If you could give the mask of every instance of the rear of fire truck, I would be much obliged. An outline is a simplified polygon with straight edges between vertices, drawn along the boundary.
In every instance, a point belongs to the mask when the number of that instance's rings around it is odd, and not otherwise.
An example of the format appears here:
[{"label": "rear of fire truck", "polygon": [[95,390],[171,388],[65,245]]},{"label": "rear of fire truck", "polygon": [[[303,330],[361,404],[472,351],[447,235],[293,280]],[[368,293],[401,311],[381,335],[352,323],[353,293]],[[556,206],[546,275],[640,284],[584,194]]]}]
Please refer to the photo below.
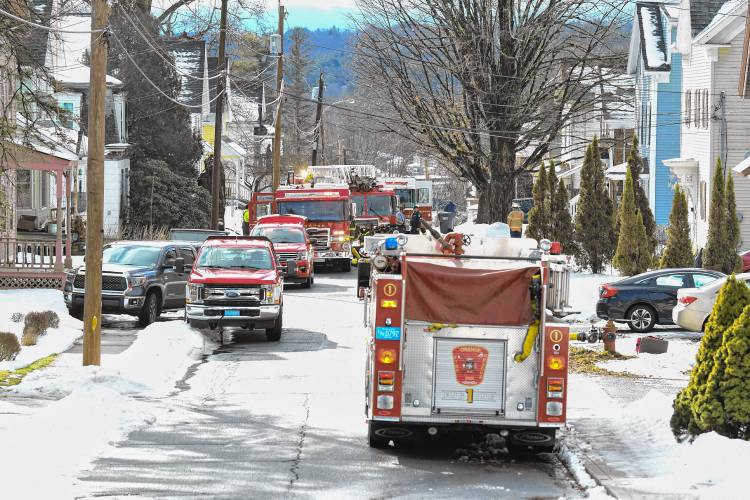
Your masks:
[{"label": "rear of fire truck", "polygon": [[549,242],[543,242],[540,249],[535,240],[502,238],[471,241],[462,235],[427,235],[406,235],[368,238],[366,245],[374,268],[368,285],[359,290],[366,303],[366,323],[370,332],[366,379],[366,408],[370,446],[377,447],[415,438],[438,438],[453,431],[494,432],[505,438],[508,448],[531,448],[540,452],[554,449],[557,429],[565,426],[568,364],[568,326],[548,322],[546,316],[567,306],[568,257],[548,254]]}]

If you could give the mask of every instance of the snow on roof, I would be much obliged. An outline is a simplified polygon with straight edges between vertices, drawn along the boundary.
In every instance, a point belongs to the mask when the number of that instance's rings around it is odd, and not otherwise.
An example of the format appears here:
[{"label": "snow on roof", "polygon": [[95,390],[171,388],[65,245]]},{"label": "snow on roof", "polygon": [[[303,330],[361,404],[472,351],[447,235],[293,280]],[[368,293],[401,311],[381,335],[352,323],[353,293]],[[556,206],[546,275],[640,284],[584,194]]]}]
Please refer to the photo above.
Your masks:
[{"label": "snow on roof", "polygon": [[636,9],[640,35],[641,52],[646,70],[655,71],[670,71],[670,66],[668,62],[668,49],[665,36],[664,23],[661,6],[657,4],[649,3],[638,3]]},{"label": "snow on roof", "polygon": [[[53,70],[51,74],[54,79],[61,83],[76,86],[88,86],[90,81],[90,69],[88,66],[80,65],[73,67],[65,67]],[[116,78],[107,74],[106,79],[107,86],[119,86],[123,85],[123,82]]]},{"label": "snow on roof", "polygon": [[206,63],[206,44],[204,40],[177,39],[165,41],[169,53],[173,56],[178,75],[180,79],[180,91],[177,99],[191,106],[201,106],[203,102],[204,84],[204,80],[198,80],[205,77]]},{"label": "snow on roof", "polygon": [[747,176],[750,175],[750,156],[739,163],[733,168],[733,171],[743,176]]},{"label": "snow on roof", "polygon": [[713,41],[720,43],[730,41],[722,38],[727,37],[727,28],[730,23],[737,23],[743,25],[745,24],[744,14],[747,12],[747,0],[730,0],[725,2],[718,9],[705,26],[699,33],[695,35],[695,40],[700,43],[708,43]]},{"label": "snow on roof", "polygon": [[[52,75],[55,80],[64,84],[79,86],[89,86],[89,67],[83,64],[84,54],[90,50],[91,35],[86,33],[73,33],[65,32],[55,36]],[[84,12],[77,15],[66,15],[59,18],[60,30],[83,31],[90,29],[91,23],[90,13]],[[107,74],[107,84],[114,86],[122,85],[121,81]]]}]

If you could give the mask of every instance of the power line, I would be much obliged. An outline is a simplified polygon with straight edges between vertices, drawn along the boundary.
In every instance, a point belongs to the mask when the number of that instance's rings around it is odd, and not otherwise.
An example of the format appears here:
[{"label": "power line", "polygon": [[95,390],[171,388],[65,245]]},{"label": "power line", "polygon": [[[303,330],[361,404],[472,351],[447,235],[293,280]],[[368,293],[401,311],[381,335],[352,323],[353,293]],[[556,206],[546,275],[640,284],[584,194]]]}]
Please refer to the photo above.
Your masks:
[{"label": "power line", "polygon": [[108,31],[109,28],[94,30],[71,30],[61,29],[45,26],[44,25],[32,22],[17,16],[2,9],[0,9],[0,14],[6,17],[30,26],[39,29],[51,32],[58,33],[83,34],[88,34],[104,32]]}]

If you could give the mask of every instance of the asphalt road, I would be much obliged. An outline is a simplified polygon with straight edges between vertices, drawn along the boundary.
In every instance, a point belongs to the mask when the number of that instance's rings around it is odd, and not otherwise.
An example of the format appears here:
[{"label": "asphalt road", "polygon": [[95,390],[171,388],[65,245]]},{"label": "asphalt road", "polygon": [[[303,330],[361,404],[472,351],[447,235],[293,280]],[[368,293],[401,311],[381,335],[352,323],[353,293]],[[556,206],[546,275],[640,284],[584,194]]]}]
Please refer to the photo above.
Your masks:
[{"label": "asphalt road", "polygon": [[[363,310],[354,293],[354,273],[319,275],[312,290],[291,289],[286,292],[283,335],[280,343],[267,343],[262,332],[241,334],[191,369],[169,398],[146,401],[158,419],[153,426],[130,434],[128,439],[101,457],[78,480],[91,497],[202,498],[236,499],[253,498],[553,498],[581,496],[555,455],[535,457],[507,457],[490,464],[460,463],[455,460],[455,446],[422,446],[376,450],[367,447],[363,405],[365,332],[361,324]],[[105,325],[104,344],[118,350],[134,327],[119,316]]]}]

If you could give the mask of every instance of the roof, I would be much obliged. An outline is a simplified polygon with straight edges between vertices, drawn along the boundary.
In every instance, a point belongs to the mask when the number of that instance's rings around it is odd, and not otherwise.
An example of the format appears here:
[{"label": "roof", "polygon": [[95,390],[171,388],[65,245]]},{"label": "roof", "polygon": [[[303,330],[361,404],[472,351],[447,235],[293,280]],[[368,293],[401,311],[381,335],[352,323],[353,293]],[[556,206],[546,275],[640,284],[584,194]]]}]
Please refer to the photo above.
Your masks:
[{"label": "roof", "polygon": [[[81,64],[70,67],[63,67],[58,69],[54,69],[51,73],[52,78],[58,82],[73,87],[84,87],[88,88],[90,83],[90,67]],[[122,86],[123,82],[112,76],[106,74],[106,84],[109,86]]]},{"label": "roof", "polygon": [[173,56],[180,80],[180,91],[177,97],[179,101],[191,106],[201,106],[203,102],[203,89],[206,66],[206,44],[204,40],[174,39],[164,41],[169,53]]},{"label": "roof", "polygon": [[[111,245],[125,245],[142,246],[146,246],[162,248],[181,244],[180,242],[168,241],[163,240],[143,241],[127,241],[123,240],[112,243]],[[182,242],[183,245],[186,242]]]},{"label": "roof", "polygon": [[669,58],[666,33],[665,32],[665,21],[663,17],[661,5],[653,3],[637,3],[636,8],[637,22],[634,26],[638,33],[639,38],[640,52],[643,62],[644,69],[648,71],[662,71],[667,72],[671,70]]},{"label": "roof", "polygon": [[[216,109],[216,103],[217,89],[220,79],[221,78],[215,78],[209,81],[209,89],[210,111],[211,113],[215,113]],[[210,78],[220,73],[219,62],[218,57],[207,57],[208,73],[208,77]],[[226,58],[228,65],[228,58]]]},{"label": "roof", "polygon": [[700,32],[710,24],[724,4],[726,0],[692,0],[689,2],[690,6],[691,29],[694,36]]},{"label": "roof", "polygon": [[[29,29],[23,39],[23,43],[16,47],[16,57],[22,64],[40,67],[44,67],[48,49],[49,32],[41,29]],[[46,26],[50,26],[50,22],[53,0],[28,0],[29,11],[29,15],[28,19],[32,22]]]},{"label": "roof", "polygon": [[[627,174],[628,168],[628,163],[626,162],[607,168],[605,171],[605,177],[611,180],[625,180]],[[639,178],[649,178],[649,174],[645,173],[641,173]]]},{"label": "roof", "polygon": [[272,242],[267,238],[260,236],[210,236],[203,244],[203,246],[230,246],[253,247],[272,247]]},{"label": "roof", "polygon": [[259,225],[291,225],[298,226],[303,225],[307,222],[307,217],[298,215],[269,215],[258,218],[257,223]]}]

